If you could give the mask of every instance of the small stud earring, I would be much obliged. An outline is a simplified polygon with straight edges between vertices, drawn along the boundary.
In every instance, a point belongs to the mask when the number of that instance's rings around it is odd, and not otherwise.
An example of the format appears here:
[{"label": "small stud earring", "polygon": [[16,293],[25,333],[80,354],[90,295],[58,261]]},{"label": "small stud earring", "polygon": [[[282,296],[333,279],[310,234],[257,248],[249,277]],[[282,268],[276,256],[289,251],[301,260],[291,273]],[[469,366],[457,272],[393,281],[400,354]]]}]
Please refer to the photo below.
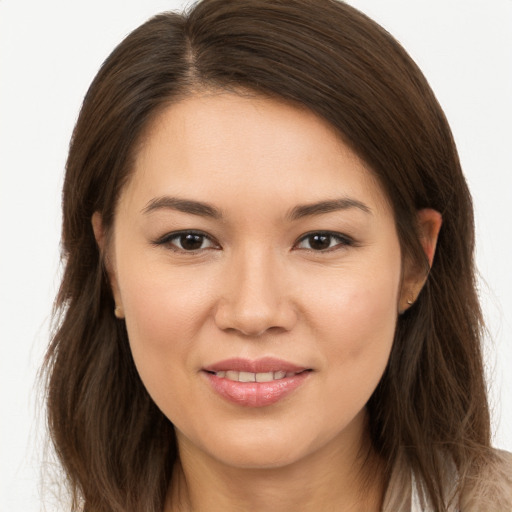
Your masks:
[{"label": "small stud earring", "polygon": [[413,306],[414,302],[412,299],[408,299],[407,302],[407,304],[411,306],[412,304]]},{"label": "small stud earring", "polygon": [[120,319],[124,318],[122,309],[121,307],[116,305],[115,309],[114,310],[114,314],[116,318]]}]

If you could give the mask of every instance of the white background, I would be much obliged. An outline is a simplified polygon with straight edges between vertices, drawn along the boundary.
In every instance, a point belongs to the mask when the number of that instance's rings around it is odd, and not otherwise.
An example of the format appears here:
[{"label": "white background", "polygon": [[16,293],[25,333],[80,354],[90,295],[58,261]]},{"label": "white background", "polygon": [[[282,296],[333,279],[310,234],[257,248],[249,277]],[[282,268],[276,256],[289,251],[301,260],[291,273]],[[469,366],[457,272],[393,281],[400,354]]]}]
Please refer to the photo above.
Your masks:
[{"label": "white background", "polygon": [[[85,91],[104,58],[126,34],[156,12],[182,7],[186,3],[178,0],[91,0],[79,3],[62,0],[0,0],[0,412],[0,512],[33,512],[41,509],[39,482],[43,420],[36,418],[42,407],[37,397],[35,379],[48,338],[50,312],[58,284],[59,267],[60,193],[68,142]],[[371,16],[399,39],[424,71],[445,110],[454,132],[464,169],[473,193],[476,211],[481,295],[490,331],[486,358],[492,380],[493,421],[496,445],[512,451],[512,212],[512,0],[353,0],[349,2]]]}]

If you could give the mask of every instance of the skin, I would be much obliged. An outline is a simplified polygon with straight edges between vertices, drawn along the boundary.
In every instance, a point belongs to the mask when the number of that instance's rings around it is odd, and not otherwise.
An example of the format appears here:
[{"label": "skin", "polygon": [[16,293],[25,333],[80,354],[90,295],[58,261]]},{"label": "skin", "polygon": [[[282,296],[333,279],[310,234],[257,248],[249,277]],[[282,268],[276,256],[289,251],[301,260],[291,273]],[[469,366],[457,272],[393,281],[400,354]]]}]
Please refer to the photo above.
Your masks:
[{"label": "skin", "polygon": [[[212,91],[191,96],[167,108],[151,126],[136,157],[134,171],[119,200],[112,236],[107,248],[100,214],[94,214],[93,225],[100,248],[105,252],[118,316],[125,318],[134,360],[144,385],[160,409],[175,425],[180,456],[166,510],[206,511],[379,510],[383,495],[383,478],[377,469],[362,495],[361,454],[369,451],[365,405],[381,378],[390,354],[397,317],[418,294],[426,276],[403,262],[390,204],[369,169],[341,140],[328,124],[309,111],[272,99]],[[273,405],[258,408],[244,407],[227,401],[214,392],[201,369],[205,366],[232,357],[255,359],[266,356],[276,357],[312,370],[300,387]],[[441,221],[439,213],[424,209],[419,213],[424,251],[431,262]],[[163,196],[207,203],[222,214],[221,218],[179,211]],[[351,206],[289,218],[298,206],[341,199],[359,203]],[[197,250],[186,251],[173,233],[184,229],[204,233]],[[328,231],[338,235],[327,238],[324,250],[305,235]]]}]

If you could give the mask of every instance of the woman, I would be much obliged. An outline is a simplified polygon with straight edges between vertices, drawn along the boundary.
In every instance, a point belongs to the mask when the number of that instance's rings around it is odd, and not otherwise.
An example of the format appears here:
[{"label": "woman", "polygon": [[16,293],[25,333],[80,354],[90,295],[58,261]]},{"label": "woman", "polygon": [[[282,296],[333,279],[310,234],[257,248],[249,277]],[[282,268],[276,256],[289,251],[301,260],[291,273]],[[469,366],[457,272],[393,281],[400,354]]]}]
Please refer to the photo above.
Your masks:
[{"label": "woman", "polygon": [[490,448],[490,429],[480,348],[481,317],[474,283],[472,206],[449,127],[421,72],[389,34],[353,8],[333,0],[203,0],[186,15],[162,14],[129,34],[107,60],[88,91],[71,143],[65,182],[63,243],[67,264],[57,304],[64,316],[47,355],[49,422],[54,443],[74,493],[74,508],[90,511],[271,510],[507,510],[512,508],[511,461]]}]

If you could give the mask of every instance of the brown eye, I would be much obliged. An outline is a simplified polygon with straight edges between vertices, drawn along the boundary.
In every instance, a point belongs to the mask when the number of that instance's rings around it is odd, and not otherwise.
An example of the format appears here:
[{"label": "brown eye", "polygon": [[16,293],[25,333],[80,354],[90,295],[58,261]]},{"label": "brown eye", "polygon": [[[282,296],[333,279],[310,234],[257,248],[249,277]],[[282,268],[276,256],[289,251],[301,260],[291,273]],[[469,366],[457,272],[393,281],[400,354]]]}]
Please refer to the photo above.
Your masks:
[{"label": "brown eye", "polygon": [[183,234],[178,237],[180,248],[187,251],[191,251],[201,249],[205,239],[204,235],[194,234]]},{"label": "brown eye", "polygon": [[318,234],[317,235],[313,235],[308,238],[309,246],[310,244],[311,249],[316,250],[324,250],[330,247],[332,237],[328,235]]},{"label": "brown eye", "polygon": [[349,245],[352,245],[352,241],[348,238],[340,234],[325,232],[318,232],[316,233],[310,233],[302,238],[297,245],[298,248],[313,251],[325,251]]},{"label": "brown eye", "polygon": [[206,234],[199,232],[177,232],[166,235],[157,241],[153,242],[155,245],[162,246],[166,246],[175,251],[188,252],[198,251],[206,249],[219,248],[219,246]]}]

